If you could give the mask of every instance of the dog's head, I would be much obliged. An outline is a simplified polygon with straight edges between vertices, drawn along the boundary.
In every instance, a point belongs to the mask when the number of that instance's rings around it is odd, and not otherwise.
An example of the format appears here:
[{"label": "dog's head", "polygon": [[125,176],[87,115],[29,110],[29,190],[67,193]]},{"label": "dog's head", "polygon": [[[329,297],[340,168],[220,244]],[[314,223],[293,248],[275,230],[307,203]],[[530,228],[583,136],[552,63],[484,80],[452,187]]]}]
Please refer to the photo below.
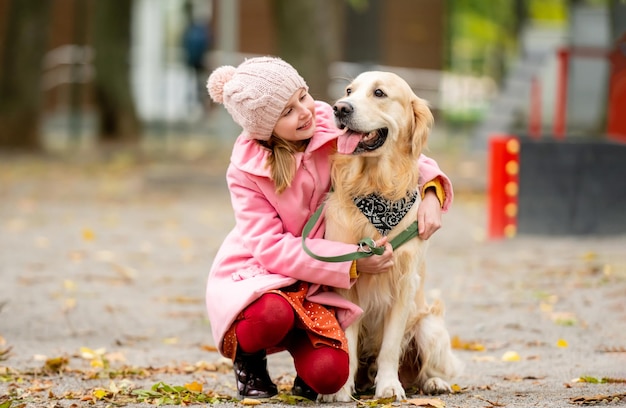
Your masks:
[{"label": "dog's head", "polygon": [[387,153],[399,153],[393,149],[388,145],[393,144],[402,149],[402,153],[418,157],[425,144],[433,121],[433,116],[425,101],[416,96],[406,81],[394,73],[375,71],[368,71],[359,75],[346,87],[345,96],[338,100],[333,107],[337,126],[346,131],[338,139],[338,153],[368,156],[381,156]]}]

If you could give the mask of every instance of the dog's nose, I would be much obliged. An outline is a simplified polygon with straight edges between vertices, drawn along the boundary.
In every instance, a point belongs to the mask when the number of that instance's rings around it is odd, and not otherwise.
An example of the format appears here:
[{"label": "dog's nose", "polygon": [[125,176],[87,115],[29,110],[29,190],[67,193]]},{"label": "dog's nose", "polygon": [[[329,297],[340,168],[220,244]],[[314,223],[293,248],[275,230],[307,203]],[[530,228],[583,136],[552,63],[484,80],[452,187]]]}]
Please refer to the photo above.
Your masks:
[{"label": "dog's nose", "polygon": [[342,119],[350,115],[354,110],[353,106],[349,103],[344,101],[337,101],[333,107],[334,114],[336,118],[341,119]]}]

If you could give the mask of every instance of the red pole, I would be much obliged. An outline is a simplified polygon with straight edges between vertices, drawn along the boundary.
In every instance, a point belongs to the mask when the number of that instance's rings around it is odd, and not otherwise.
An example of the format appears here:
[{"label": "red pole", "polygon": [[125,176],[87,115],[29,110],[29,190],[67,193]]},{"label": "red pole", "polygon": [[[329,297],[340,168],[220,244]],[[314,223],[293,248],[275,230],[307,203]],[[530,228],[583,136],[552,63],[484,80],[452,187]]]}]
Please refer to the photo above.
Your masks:
[{"label": "red pole", "polygon": [[568,72],[570,56],[570,51],[566,48],[562,48],[558,50],[558,61],[557,84],[556,100],[554,120],[554,130],[553,128],[554,138],[561,139],[565,138],[566,124],[568,84]]},{"label": "red pole", "polygon": [[529,124],[528,133],[532,138],[537,139],[541,137],[542,126],[541,119],[541,104],[542,100],[541,91],[541,84],[539,79],[535,76],[532,81],[531,88],[531,92],[529,112]]},{"label": "red pole", "polygon": [[490,239],[510,238],[515,236],[517,229],[518,192],[519,180],[519,156],[520,144],[516,137],[508,135],[495,135],[489,139],[489,216],[488,234]]}]

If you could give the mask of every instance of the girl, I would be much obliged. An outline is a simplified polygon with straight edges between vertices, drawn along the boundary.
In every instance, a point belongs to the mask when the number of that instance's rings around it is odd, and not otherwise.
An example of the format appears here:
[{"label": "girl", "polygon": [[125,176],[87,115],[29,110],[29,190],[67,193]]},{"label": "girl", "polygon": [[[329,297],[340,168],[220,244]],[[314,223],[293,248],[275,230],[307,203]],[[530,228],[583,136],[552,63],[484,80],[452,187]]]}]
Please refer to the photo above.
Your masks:
[{"label": "girl", "polygon": [[[342,387],[349,375],[347,347],[343,330],[360,315],[362,310],[326,287],[349,288],[359,273],[385,273],[392,264],[392,250],[385,237],[375,243],[386,248],[384,254],[347,262],[331,263],[314,260],[302,250],[301,238],[304,225],[323,200],[330,187],[330,156],[336,149],[336,138],[340,132],[334,124],[332,108],[328,104],[313,100],[303,79],[292,66],[278,58],[260,57],[246,60],[237,67],[225,66],[216,69],[209,77],[207,87],[212,100],[223,104],[234,120],[244,129],[234,144],[227,176],[236,223],[216,255],[207,281],[206,302],[214,340],[221,354],[233,359],[239,398],[268,398],[278,393],[267,371],[266,354],[286,349],[292,355],[297,374],[292,393],[315,400],[318,394],[333,394]],[[452,185],[433,160],[423,156],[419,159],[420,179],[432,181],[422,185],[422,199],[418,213],[420,236],[425,240],[441,226],[441,211],[447,211],[453,196]],[[355,251],[355,246],[323,239],[324,228],[322,222],[311,233],[307,245],[315,253],[333,256]]]}]

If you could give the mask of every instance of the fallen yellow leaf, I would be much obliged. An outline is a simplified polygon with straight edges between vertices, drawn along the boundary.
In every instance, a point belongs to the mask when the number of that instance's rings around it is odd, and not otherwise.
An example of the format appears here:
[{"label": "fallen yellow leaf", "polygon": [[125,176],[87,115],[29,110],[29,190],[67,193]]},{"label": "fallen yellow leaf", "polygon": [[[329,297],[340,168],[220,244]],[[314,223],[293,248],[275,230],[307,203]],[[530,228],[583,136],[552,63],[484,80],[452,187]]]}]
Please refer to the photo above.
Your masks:
[{"label": "fallen yellow leaf", "polygon": [[95,398],[99,400],[102,399],[107,396],[108,392],[107,390],[101,388],[97,388],[93,390],[93,394]]},{"label": "fallen yellow leaf", "polygon": [[485,351],[485,347],[483,344],[476,342],[467,342],[462,340],[457,336],[453,336],[451,340],[451,345],[453,349],[458,349],[474,351]]},{"label": "fallen yellow leaf", "polygon": [[191,239],[184,237],[179,239],[179,244],[181,248],[187,249],[193,247],[193,242]]},{"label": "fallen yellow leaf", "polygon": [[241,402],[242,405],[257,405],[261,404],[261,401],[255,399],[249,398],[244,398]]},{"label": "fallen yellow leaf", "polygon": [[568,347],[568,343],[567,341],[563,339],[559,339],[556,344],[558,348],[559,347],[562,348],[566,348]]},{"label": "fallen yellow leaf", "polygon": [[98,358],[103,355],[105,354],[106,350],[105,348],[99,348],[95,350],[92,349],[87,347],[80,347],[79,351],[81,358],[86,359],[91,359]]},{"label": "fallen yellow leaf", "polygon": [[554,307],[554,305],[549,303],[542,302],[541,304],[540,302],[540,309],[542,312],[546,312],[548,313],[553,311]]},{"label": "fallen yellow leaf", "polygon": [[76,306],[76,299],[74,298],[66,298],[65,300],[64,298],[64,302],[63,309],[62,307],[63,312],[67,312],[75,308]]},{"label": "fallen yellow leaf", "polygon": [[67,291],[75,291],[76,289],[76,284],[74,281],[66,279],[63,283],[64,289]]},{"label": "fallen yellow leaf", "polygon": [[592,261],[598,258],[598,254],[592,251],[589,251],[581,255],[581,258],[586,261]]},{"label": "fallen yellow leaf", "polygon": [[45,368],[51,371],[59,372],[59,371],[69,363],[69,360],[65,357],[57,357],[53,358],[50,358],[45,361]]},{"label": "fallen yellow leaf", "polygon": [[88,241],[93,241],[95,238],[95,234],[92,230],[88,228],[84,228],[82,231],[82,236],[83,240]]},{"label": "fallen yellow leaf", "polygon": [[506,351],[502,356],[502,361],[509,362],[513,362],[520,361],[521,359],[518,353],[514,351]]},{"label": "fallen yellow leaf", "polygon": [[203,385],[197,382],[198,381],[194,381],[191,383],[187,383],[183,386],[188,390],[194,392],[202,392],[203,390]]},{"label": "fallen yellow leaf", "polygon": [[204,344],[200,346],[201,349],[208,352],[216,352],[219,350],[214,345],[210,345]]},{"label": "fallen yellow leaf", "polygon": [[418,398],[414,399],[410,399],[406,401],[411,404],[419,407],[438,408],[444,408],[445,406],[445,402],[437,398]]},{"label": "fallen yellow leaf", "polygon": [[104,363],[101,359],[97,358],[90,361],[90,366],[96,368],[102,368],[104,367]]}]

